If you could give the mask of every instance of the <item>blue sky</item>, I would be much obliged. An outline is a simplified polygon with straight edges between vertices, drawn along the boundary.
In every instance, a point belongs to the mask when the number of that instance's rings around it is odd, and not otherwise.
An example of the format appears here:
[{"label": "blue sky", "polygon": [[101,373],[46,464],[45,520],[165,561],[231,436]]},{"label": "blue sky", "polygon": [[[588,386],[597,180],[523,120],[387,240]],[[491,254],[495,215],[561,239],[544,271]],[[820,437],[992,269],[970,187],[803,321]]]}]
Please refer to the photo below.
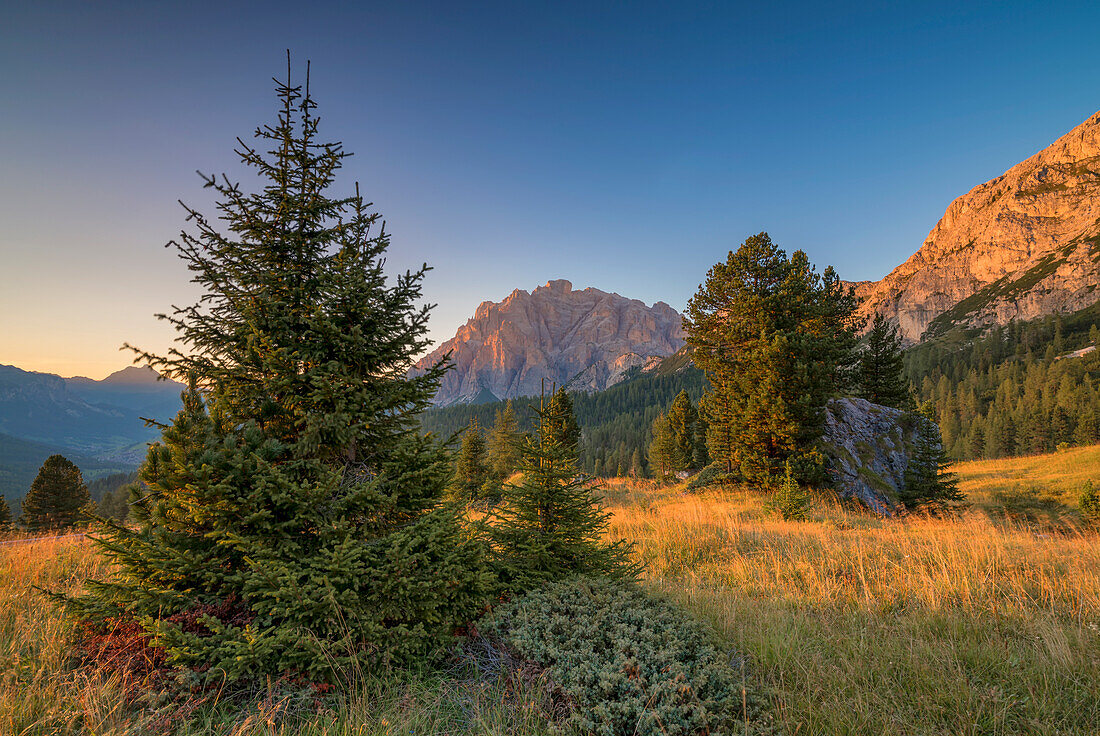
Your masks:
[{"label": "blue sky", "polygon": [[124,340],[163,350],[172,334],[151,315],[195,298],[182,263],[161,246],[184,225],[177,199],[211,210],[194,171],[240,173],[231,150],[235,139],[274,117],[271,76],[283,74],[289,47],[299,76],[309,58],[324,131],[356,154],[345,169],[345,187],[357,180],[389,222],[394,268],[431,263],[426,295],[437,304],[432,335],[447,339],[480,302],[559,278],[681,308],[712,264],[749,235],[766,229],[785,249],[804,249],[819,266],[833,264],[846,279],[878,279],[916,250],[951,200],[1044,147],[1100,108],[1100,4],[1033,2],[903,3],[282,3],[10,3],[0,21],[0,325],[0,361],[31,369],[101,377],[130,361],[118,348]]}]

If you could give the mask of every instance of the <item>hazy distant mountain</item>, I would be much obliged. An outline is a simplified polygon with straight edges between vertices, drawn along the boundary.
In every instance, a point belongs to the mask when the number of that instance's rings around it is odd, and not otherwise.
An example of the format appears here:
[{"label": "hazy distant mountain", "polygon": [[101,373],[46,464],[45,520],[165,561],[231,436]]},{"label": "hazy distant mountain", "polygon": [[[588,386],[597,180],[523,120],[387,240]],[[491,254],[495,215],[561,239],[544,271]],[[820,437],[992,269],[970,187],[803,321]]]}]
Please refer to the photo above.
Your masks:
[{"label": "hazy distant mountain", "polygon": [[1100,157],[1100,113],[1096,114],[1043,150],[954,201],[915,254],[880,281],[857,283],[857,292],[866,299],[861,310],[866,314],[881,313],[899,324],[903,334],[910,342],[942,333],[953,326],[986,327],[1016,319],[1025,320],[1056,312],[1075,312],[1100,300]]},{"label": "hazy distant mountain", "polygon": [[90,477],[107,472],[132,469],[144,458],[146,443],[159,437],[159,429],[144,426],[142,416],[166,423],[179,411],[182,386],[176,382],[156,380],[156,374],[147,369],[127,368],[99,381],[81,377],[67,379],[51,374],[30,372],[11,366],[0,365],[0,491],[10,496],[21,496],[28,467],[35,471],[48,455],[58,452],[70,458]]},{"label": "hazy distant mountain", "polygon": [[500,303],[484,301],[457,334],[417,364],[417,370],[422,370],[450,352],[454,368],[446,374],[435,400],[437,404],[478,403],[540,393],[543,378],[575,389],[601,390],[618,382],[627,371],[676,352],[684,343],[680,314],[661,301],[649,307],[643,302],[593,288],[574,291],[570,282],[556,279],[530,292],[518,289]]}]

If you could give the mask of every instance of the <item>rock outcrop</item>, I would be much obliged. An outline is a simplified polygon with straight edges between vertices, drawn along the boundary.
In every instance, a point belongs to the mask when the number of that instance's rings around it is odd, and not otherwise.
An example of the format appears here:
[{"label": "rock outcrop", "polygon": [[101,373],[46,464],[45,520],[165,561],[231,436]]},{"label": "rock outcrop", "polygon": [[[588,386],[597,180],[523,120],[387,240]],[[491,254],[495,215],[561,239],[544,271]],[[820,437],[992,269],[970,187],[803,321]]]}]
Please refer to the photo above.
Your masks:
[{"label": "rock outcrop", "polygon": [[422,371],[449,353],[454,366],[445,376],[435,401],[439,406],[472,402],[488,394],[500,399],[539,394],[543,380],[583,390],[601,390],[620,381],[630,368],[650,366],[656,359],[674,353],[685,344],[680,315],[663,301],[649,306],[640,301],[592,288],[574,291],[569,281],[555,280],[530,292],[518,289],[501,302],[484,302],[457,334],[419,362],[413,371]]},{"label": "rock outcrop", "polygon": [[866,299],[860,310],[867,316],[879,312],[898,325],[904,338],[911,343],[940,334],[956,325],[983,328],[1017,319],[1029,319],[1056,312],[1073,312],[1100,300],[1100,142],[1100,113],[1096,114],[1043,150],[954,201],[915,254],[880,281],[855,283],[857,293]]},{"label": "rock outcrop", "polygon": [[861,398],[844,398],[831,400],[826,407],[826,424],[823,443],[835,489],[841,497],[857,500],[875,512],[888,515],[896,504],[898,491],[902,488],[917,425],[906,412],[878,405]]}]

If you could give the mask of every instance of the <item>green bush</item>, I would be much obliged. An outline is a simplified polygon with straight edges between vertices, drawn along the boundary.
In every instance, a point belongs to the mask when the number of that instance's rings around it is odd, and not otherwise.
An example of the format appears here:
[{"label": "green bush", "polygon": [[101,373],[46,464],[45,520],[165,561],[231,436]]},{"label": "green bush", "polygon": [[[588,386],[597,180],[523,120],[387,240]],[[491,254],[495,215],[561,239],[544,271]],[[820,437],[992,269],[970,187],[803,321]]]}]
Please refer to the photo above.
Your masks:
[{"label": "green bush", "polygon": [[722,483],[727,480],[725,472],[724,463],[716,462],[708,465],[701,470],[689,479],[686,488],[692,491],[699,490]]},{"label": "green bush", "polygon": [[1100,526],[1100,492],[1098,492],[1091,481],[1086,481],[1080,492],[1078,500],[1078,507],[1081,515],[1085,520],[1094,525]]},{"label": "green bush", "polygon": [[731,668],[728,655],[713,647],[701,626],[685,618],[683,611],[651,598],[635,588],[618,583],[581,578],[545,586],[501,606],[488,624],[486,633],[498,637],[520,657],[546,668],[548,676],[572,707],[561,727],[581,733],[611,736],[659,734],[667,735],[712,734],[744,730],[748,721],[742,706],[749,701],[743,689],[742,673]]}]

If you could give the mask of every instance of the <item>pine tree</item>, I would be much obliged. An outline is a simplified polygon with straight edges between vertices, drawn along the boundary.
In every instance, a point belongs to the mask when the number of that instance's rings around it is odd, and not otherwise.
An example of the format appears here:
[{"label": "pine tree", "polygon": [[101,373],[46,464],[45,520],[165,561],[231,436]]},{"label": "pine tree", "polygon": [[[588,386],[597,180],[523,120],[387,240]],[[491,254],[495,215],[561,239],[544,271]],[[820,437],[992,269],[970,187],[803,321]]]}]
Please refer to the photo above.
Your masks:
[{"label": "pine tree", "polygon": [[692,462],[691,466],[696,469],[701,469],[710,464],[710,457],[707,444],[707,438],[709,426],[706,418],[702,399],[696,411],[697,421],[692,453]]},{"label": "pine tree", "polygon": [[70,527],[81,521],[84,515],[82,511],[90,501],[90,496],[78,467],[60,454],[56,454],[46,458],[23,501],[20,524],[31,531],[56,530]]},{"label": "pine tree", "polygon": [[706,401],[710,455],[724,464],[727,475],[736,472],[746,479],[771,487],[789,459],[797,479],[811,483],[823,479],[823,456],[814,448],[823,433],[825,401],[851,384],[858,322],[854,316],[856,302],[851,290],[844,287],[831,267],[819,275],[800,250],[790,256],[773,244],[766,232],[748,238],[737,251],[731,251],[725,262],[712,266],[698,292],[690,299],[684,321],[695,364],[704,370],[712,385]]},{"label": "pine tree", "polygon": [[186,208],[196,230],[173,242],[203,293],[199,302],[162,316],[176,328],[181,346],[164,357],[138,351],[161,374],[190,382],[183,408],[148,454],[140,476],[146,487],[130,504],[134,530],[104,520],[98,542],[118,569],[112,581],[90,583],[90,593],[69,603],[85,622],[136,621],[173,662],[216,682],[292,672],[311,679],[334,679],[347,668],[367,671],[427,656],[481,610],[495,585],[484,561],[484,546],[466,536],[456,510],[441,503],[450,473],[447,455],[431,436],[421,436],[416,418],[431,402],[446,364],[409,376],[414,359],[427,347],[428,306],[419,306],[424,268],[388,279],[383,268],[390,235],[359,192],[337,199],[328,194],[346,154],[339,143],[321,143],[309,87],[293,86],[289,79],[277,87],[281,110],[274,124],[257,128],[258,149],[239,140],[238,156],[262,178],[262,187],[249,194],[226,178],[206,177],[206,185],[218,195],[218,221]]},{"label": "pine tree", "polygon": [[811,496],[806,489],[802,488],[794,477],[789,464],[785,467],[785,474],[778,487],[770,499],[769,505],[777,511],[785,521],[803,521],[807,519],[812,502]]},{"label": "pine tree", "polygon": [[640,479],[647,477],[646,465],[644,456],[639,448],[635,448],[631,458],[631,467],[630,474],[633,478]]},{"label": "pine tree", "polygon": [[498,410],[492,430],[489,435],[487,446],[489,470],[494,482],[500,485],[519,468],[521,457],[521,446],[522,434],[519,429],[512,402],[508,400],[502,411]]},{"label": "pine tree", "polygon": [[453,481],[453,486],[458,495],[464,500],[475,501],[481,497],[483,488],[489,479],[489,470],[486,458],[486,443],[480,427],[475,419],[464,433],[460,449],[455,459],[455,471]]},{"label": "pine tree", "polygon": [[653,422],[651,428],[651,442],[648,455],[651,470],[654,478],[663,483],[670,481],[676,472],[682,468],[684,461],[675,428],[667,415],[659,415]]},{"label": "pine tree", "polygon": [[11,510],[6,500],[3,496],[0,496],[0,533],[4,533],[10,530],[12,523],[12,515]]},{"label": "pine tree", "polygon": [[634,577],[638,570],[629,560],[630,547],[622,540],[610,544],[604,540],[611,515],[603,510],[596,488],[590,485],[589,479],[577,472],[575,448],[562,431],[562,426],[569,426],[570,417],[562,416],[564,403],[551,401],[537,410],[538,426],[535,435],[524,439],[522,462],[522,479],[519,485],[506,485],[502,504],[491,514],[488,532],[496,555],[501,578],[507,590],[516,593],[530,590],[545,582],[580,574],[619,577]]},{"label": "pine tree", "polygon": [[667,417],[670,427],[675,439],[676,451],[672,467],[674,471],[688,470],[694,467],[700,467],[693,464],[695,452],[696,436],[696,427],[698,420],[698,413],[686,390],[681,390],[670,406]]},{"label": "pine tree", "polygon": [[908,383],[905,379],[901,342],[897,326],[889,324],[881,314],[876,314],[866,338],[866,344],[859,357],[858,380],[858,394],[873,403],[900,409],[912,409],[912,403]]},{"label": "pine tree", "polygon": [[912,415],[917,426],[912,451],[904,476],[904,486],[899,496],[907,508],[940,508],[952,502],[962,501],[963,496],[959,490],[957,477],[950,469],[950,462],[943,448],[939,430],[933,418],[934,412],[931,402],[925,402],[919,414]]},{"label": "pine tree", "polygon": [[549,402],[549,418],[550,424],[547,430],[554,435],[556,441],[565,447],[572,448],[575,453],[580,445],[581,437],[581,431],[575,416],[572,400],[565,388],[561,386],[553,395]]}]

